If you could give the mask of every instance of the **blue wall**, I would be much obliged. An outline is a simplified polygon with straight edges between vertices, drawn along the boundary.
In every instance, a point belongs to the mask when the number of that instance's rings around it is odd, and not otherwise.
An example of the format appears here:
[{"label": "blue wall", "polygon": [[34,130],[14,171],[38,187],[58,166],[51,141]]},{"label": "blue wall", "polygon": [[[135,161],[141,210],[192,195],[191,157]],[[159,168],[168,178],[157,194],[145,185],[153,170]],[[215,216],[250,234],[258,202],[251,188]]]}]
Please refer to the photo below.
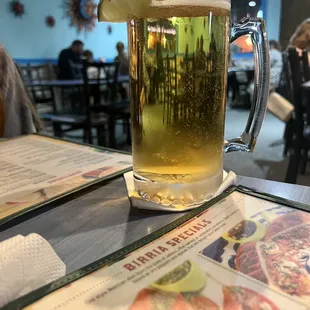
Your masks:
[{"label": "blue wall", "polygon": [[[63,9],[61,8],[62,0],[23,0],[27,14],[20,19],[13,16],[9,9],[9,0],[0,0],[0,42],[4,44],[13,58],[18,59],[55,59],[63,48],[69,46],[74,39],[80,39],[85,42],[85,48],[93,51],[96,58],[114,59],[116,53],[115,48],[117,41],[123,41],[127,46],[127,33],[126,24],[111,24],[113,28],[113,33],[109,36],[107,29],[109,24],[105,23],[97,23],[95,30],[91,33],[78,35],[76,29],[69,27],[69,20],[65,18]],[[264,0],[266,11],[266,17],[269,39],[279,39],[280,28],[281,0]],[[56,26],[53,28],[48,28],[45,24],[45,17],[52,14],[56,20]]]},{"label": "blue wall", "polygon": [[265,0],[266,2],[266,9],[267,13],[266,20],[267,25],[268,37],[271,40],[275,40],[279,41],[280,33],[280,28],[281,10],[282,0]]},{"label": "blue wall", "polygon": [[[109,24],[105,23],[98,23],[94,31],[90,33],[78,35],[75,28],[69,28],[69,20],[63,17],[65,11],[61,8],[62,0],[24,0],[26,14],[21,19],[16,17],[10,12],[9,5],[10,0],[0,0],[0,39],[13,58],[32,59],[55,59],[63,48],[69,46],[74,39],[80,39],[85,42],[85,48],[93,51],[96,58],[102,57],[109,59],[114,58],[116,54],[115,46],[118,41],[123,41],[127,46],[127,28],[126,24],[111,24],[114,32],[109,36],[107,29]],[[45,17],[52,14],[56,20],[56,24],[54,28],[48,28],[45,23]]]}]

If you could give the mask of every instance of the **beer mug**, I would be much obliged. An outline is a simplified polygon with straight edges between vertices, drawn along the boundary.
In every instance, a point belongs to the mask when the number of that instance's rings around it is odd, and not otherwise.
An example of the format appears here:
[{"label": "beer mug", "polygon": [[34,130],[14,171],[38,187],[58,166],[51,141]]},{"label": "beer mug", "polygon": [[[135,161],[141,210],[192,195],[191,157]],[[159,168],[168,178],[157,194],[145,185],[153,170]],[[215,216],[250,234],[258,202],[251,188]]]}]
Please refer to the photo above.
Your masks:
[{"label": "beer mug", "polygon": [[[212,197],[223,181],[223,152],[244,151],[249,153],[253,150],[264,119],[269,91],[269,52],[264,20],[257,18],[246,18],[230,26],[230,0],[198,0],[194,1],[184,0],[152,0],[144,16],[130,20],[128,27],[129,35],[130,77],[132,128],[132,143],[134,178],[135,189],[145,199],[166,206],[178,208],[198,205]],[[245,130],[237,139],[224,141],[224,130],[227,82],[229,43],[244,35],[250,35],[254,48],[255,76],[255,87],[253,103]]]}]

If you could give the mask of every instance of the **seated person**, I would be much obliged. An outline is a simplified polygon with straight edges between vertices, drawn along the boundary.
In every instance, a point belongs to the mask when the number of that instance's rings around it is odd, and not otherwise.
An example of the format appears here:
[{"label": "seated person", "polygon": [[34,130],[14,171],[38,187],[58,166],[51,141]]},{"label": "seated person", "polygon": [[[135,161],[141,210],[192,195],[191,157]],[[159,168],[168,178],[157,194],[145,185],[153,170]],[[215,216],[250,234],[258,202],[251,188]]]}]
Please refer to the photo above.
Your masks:
[{"label": "seated person", "polygon": [[[271,40],[270,42],[269,40],[270,52],[270,92],[272,92],[276,90],[279,86],[282,72],[283,68],[283,59],[280,45],[277,41],[273,40]],[[252,100],[253,100],[254,92],[254,82],[252,82],[249,86],[248,91]]]},{"label": "seated person", "polygon": [[273,40],[272,39],[269,43],[270,49],[270,90],[272,91],[276,89],[279,86],[281,75],[283,68],[283,59],[280,45],[277,41]]},{"label": "seated person", "polygon": [[[97,68],[93,66],[89,66],[87,70],[88,78],[91,79],[97,79],[98,77],[98,68]],[[88,63],[94,63],[93,52],[89,50],[85,50],[83,53],[83,57],[87,62]],[[100,78],[105,78],[106,75],[105,74],[103,70],[100,70]]]},{"label": "seated person", "polygon": [[90,63],[94,62],[93,53],[93,52],[89,50],[85,50],[83,53],[83,58],[89,63]]},{"label": "seated person", "polygon": [[[117,52],[118,52],[118,56],[115,57],[115,61],[118,62],[119,62],[119,75],[129,75],[129,61],[128,56],[125,52],[125,47],[123,42],[118,42],[116,46]],[[123,85],[121,82],[119,85],[119,91],[122,99],[125,100],[128,98],[129,88],[128,90],[128,85]]]},{"label": "seated person", "polygon": [[79,40],[75,40],[69,48],[62,50],[60,54],[59,53],[58,63],[59,75],[59,79],[60,79],[64,80],[69,79],[67,80],[76,78],[76,75],[71,65],[72,64],[78,64],[82,65],[82,59],[81,57],[83,53],[83,49],[84,43]]},{"label": "seated person", "polygon": [[118,42],[116,46],[117,52],[118,52],[118,56],[115,57],[115,61],[119,62],[119,74],[122,75],[129,75],[129,61],[128,56],[125,52],[125,47],[123,42]]},{"label": "seated person", "polygon": [[41,128],[39,119],[32,104],[29,94],[24,84],[18,68],[3,47],[0,44],[0,120],[0,138],[8,138],[35,133],[37,129]]}]

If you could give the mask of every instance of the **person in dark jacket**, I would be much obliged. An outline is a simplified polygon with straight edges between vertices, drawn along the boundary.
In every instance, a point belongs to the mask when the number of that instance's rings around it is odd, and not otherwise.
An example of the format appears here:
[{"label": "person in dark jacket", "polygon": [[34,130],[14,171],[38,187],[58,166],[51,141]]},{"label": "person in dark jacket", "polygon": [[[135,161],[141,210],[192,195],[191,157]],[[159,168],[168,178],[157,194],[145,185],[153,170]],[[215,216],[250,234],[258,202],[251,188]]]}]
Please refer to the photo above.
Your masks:
[{"label": "person in dark jacket", "polygon": [[118,42],[116,46],[117,51],[118,55],[115,57],[115,61],[119,62],[119,74],[122,75],[129,75],[129,61],[128,56],[125,52],[125,47],[123,42]]},{"label": "person in dark jacket", "polygon": [[[123,42],[118,42],[116,46],[117,51],[118,55],[115,58],[115,62],[119,62],[119,75],[124,76],[129,75],[129,61],[128,56],[125,52],[125,46]],[[121,83],[119,83],[119,91],[122,99],[124,100],[128,99],[128,94],[129,90]]]},{"label": "person in dark jacket", "polygon": [[83,49],[84,45],[83,42],[79,40],[75,40],[69,48],[62,50],[60,54],[59,55],[58,62],[59,74],[58,78],[63,80],[70,79],[74,79],[75,75],[73,70],[71,64],[82,64],[82,59]]}]

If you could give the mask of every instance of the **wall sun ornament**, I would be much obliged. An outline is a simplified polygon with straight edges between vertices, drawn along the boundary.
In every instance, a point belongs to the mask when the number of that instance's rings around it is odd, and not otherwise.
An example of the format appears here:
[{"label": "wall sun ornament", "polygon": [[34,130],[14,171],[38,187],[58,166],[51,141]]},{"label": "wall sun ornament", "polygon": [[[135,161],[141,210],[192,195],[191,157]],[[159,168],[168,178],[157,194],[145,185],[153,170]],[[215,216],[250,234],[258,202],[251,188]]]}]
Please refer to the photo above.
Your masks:
[{"label": "wall sun ornament", "polygon": [[65,11],[65,16],[69,18],[71,27],[76,27],[79,32],[85,31],[86,32],[90,32],[94,29],[96,25],[97,15],[96,13],[97,5],[93,0],[63,0],[63,7]]},{"label": "wall sun ornament", "polygon": [[10,4],[11,12],[17,17],[22,17],[25,13],[25,7],[23,3],[22,3],[18,0],[14,0],[10,2]]},{"label": "wall sun ornament", "polygon": [[50,16],[46,16],[45,21],[46,25],[51,28],[53,28],[55,26],[56,22],[55,18],[53,16],[49,15]]}]

